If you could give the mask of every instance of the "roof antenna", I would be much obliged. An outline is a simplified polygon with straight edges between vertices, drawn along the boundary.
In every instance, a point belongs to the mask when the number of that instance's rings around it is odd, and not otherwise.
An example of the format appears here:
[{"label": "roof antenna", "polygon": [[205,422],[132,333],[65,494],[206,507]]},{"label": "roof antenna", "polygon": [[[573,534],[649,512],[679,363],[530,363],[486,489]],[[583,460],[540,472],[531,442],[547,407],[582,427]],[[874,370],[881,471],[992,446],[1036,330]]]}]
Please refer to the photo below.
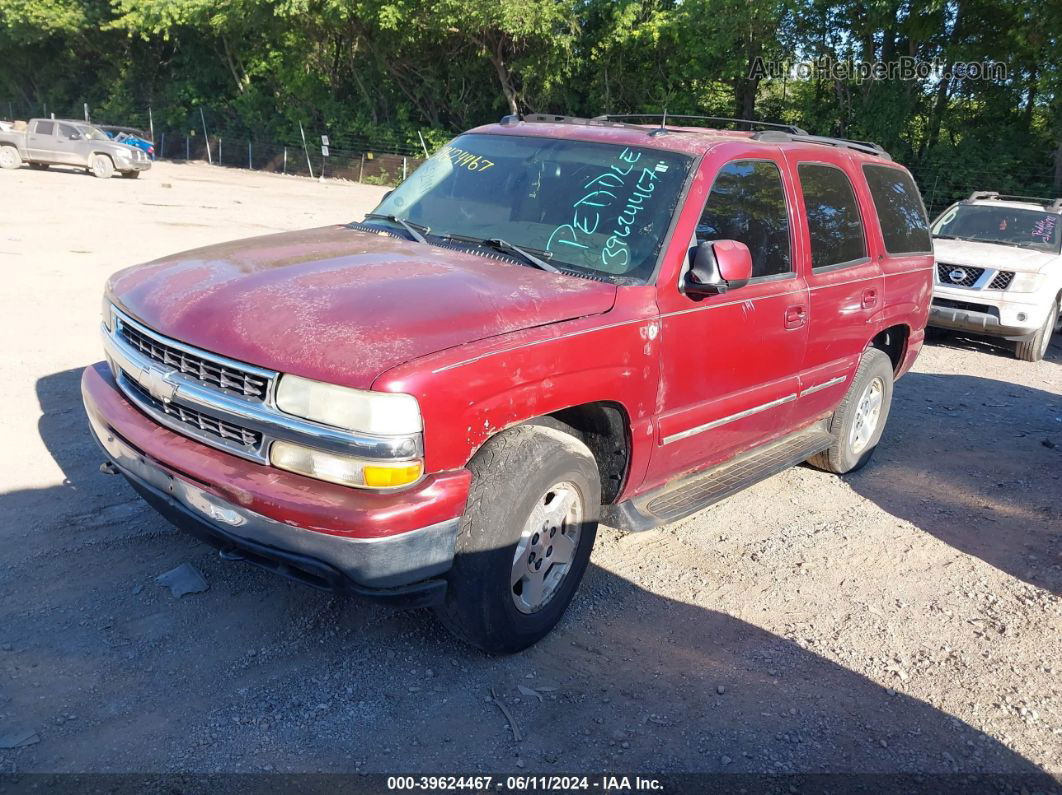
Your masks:
[{"label": "roof antenna", "polygon": [[654,137],[667,134],[666,125],[667,113],[666,106],[664,106],[660,126],[659,128],[652,131],[650,135]]}]

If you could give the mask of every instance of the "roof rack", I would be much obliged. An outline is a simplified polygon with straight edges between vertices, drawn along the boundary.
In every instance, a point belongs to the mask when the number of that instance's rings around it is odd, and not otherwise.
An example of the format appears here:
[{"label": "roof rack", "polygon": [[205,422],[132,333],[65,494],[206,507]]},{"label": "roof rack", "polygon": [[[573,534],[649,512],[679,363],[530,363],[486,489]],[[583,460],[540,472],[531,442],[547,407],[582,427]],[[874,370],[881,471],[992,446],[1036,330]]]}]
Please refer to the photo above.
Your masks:
[{"label": "roof rack", "polygon": [[819,144],[846,148],[877,156],[888,160],[892,159],[890,154],[877,143],[825,136],[821,136],[806,134],[790,134],[770,130],[758,133],[753,136],[756,140],[772,142],[798,142]]},{"label": "roof rack", "polygon": [[673,119],[685,120],[690,119],[728,122],[770,128],[753,132],[753,139],[766,142],[801,142],[843,147],[891,160],[889,153],[876,143],[812,135],[794,125],[719,117],[647,114],[602,115],[588,119],[579,117],[545,114],[531,114],[524,116],[511,114],[503,117],[499,123],[508,126],[521,122],[540,123],[578,124],[592,126],[628,127],[645,131],[646,125],[621,121],[625,119],[654,119],[660,121],[661,126],[647,131],[651,136],[671,132],[684,132],[684,130],[666,126],[666,121]]},{"label": "roof rack", "polygon": [[660,122],[661,127],[666,128],[667,120],[684,120],[719,122],[737,125],[748,125],[749,129],[754,131],[758,128],[780,130],[799,135],[807,135],[806,131],[794,125],[738,118],[690,115],[674,115],[663,113],[665,114],[607,114],[594,117],[594,121],[605,121],[635,119],[646,119]]},{"label": "roof rack", "polygon": [[980,200],[991,200],[1023,202],[1040,204],[1050,211],[1058,212],[1062,212],[1062,198],[1058,198],[1054,199],[1042,197],[1034,197],[1000,194],[1001,193],[990,191],[973,191],[966,201],[969,202]]}]

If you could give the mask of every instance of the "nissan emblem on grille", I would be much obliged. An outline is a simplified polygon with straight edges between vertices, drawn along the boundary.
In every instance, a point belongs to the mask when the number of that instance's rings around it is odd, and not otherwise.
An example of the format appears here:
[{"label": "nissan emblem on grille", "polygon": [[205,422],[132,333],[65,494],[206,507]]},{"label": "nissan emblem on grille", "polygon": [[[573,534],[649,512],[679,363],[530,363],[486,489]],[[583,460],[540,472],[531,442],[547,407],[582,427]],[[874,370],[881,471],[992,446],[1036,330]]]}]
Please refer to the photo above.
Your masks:
[{"label": "nissan emblem on grille", "polygon": [[949,272],[949,277],[952,282],[957,283],[963,282],[968,277],[967,271],[961,268],[955,268]]}]

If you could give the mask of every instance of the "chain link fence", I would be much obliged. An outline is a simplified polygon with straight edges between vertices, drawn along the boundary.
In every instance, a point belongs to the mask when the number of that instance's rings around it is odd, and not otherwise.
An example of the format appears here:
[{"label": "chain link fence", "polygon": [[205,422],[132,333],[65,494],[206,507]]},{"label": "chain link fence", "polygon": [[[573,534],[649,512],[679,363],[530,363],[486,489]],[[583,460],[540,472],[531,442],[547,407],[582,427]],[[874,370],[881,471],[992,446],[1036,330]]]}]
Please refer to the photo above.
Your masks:
[{"label": "chain link fence", "polygon": [[428,148],[422,137],[418,148],[395,135],[381,134],[369,137],[331,135],[326,131],[306,129],[294,140],[278,140],[254,133],[230,114],[209,109],[179,110],[169,109],[158,111],[150,108],[116,118],[94,113],[85,105],[75,108],[49,108],[44,102],[37,105],[0,100],[0,119],[11,121],[42,117],[55,117],[139,129],[154,143],[156,158],[179,161],[202,161],[222,166],[314,177],[338,178],[379,185],[396,185],[425,160]]}]

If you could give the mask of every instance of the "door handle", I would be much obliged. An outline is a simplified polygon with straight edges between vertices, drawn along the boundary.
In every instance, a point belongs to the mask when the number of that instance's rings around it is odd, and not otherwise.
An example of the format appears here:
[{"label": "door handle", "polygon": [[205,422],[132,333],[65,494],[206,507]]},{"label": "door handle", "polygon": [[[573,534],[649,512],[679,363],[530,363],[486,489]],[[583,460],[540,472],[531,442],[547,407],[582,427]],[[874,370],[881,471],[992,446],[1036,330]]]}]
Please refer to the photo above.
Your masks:
[{"label": "door handle", "polygon": [[801,305],[788,306],[785,312],[785,329],[792,329],[798,328],[804,325],[806,321],[806,307]]},{"label": "door handle", "polygon": [[873,288],[868,288],[863,291],[862,298],[862,308],[867,309],[874,307],[877,303],[877,290]]}]

